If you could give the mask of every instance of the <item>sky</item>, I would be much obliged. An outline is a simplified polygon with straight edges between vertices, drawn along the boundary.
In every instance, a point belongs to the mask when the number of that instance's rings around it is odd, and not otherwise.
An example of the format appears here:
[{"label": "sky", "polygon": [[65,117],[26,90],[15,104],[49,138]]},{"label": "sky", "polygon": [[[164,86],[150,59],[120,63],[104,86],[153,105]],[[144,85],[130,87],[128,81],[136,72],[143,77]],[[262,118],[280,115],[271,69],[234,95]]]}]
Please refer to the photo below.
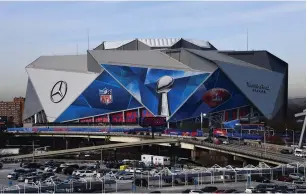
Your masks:
[{"label": "sky", "polygon": [[247,36],[247,28],[249,36],[249,50],[267,50],[289,64],[289,97],[305,97],[306,91],[306,11],[305,2],[0,2],[0,100],[9,101],[15,96],[25,96],[27,81],[26,66],[42,55],[54,55],[77,54],[85,54],[88,46],[87,29],[89,29],[90,49],[94,48],[104,41],[123,40],[138,38],[188,38],[208,41],[220,50],[246,50]]}]

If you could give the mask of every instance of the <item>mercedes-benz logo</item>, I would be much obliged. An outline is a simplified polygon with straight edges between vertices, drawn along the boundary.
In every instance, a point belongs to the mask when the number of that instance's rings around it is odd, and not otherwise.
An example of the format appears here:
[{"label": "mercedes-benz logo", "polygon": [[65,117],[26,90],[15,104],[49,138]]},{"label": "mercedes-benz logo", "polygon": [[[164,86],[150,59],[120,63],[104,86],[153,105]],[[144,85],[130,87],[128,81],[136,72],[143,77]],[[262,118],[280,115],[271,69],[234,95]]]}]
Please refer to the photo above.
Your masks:
[{"label": "mercedes-benz logo", "polygon": [[53,87],[50,94],[50,98],[53,103],[57,103],[61,102],[64,98],[67,92],[67,83],[64,81],[58,81]]}]

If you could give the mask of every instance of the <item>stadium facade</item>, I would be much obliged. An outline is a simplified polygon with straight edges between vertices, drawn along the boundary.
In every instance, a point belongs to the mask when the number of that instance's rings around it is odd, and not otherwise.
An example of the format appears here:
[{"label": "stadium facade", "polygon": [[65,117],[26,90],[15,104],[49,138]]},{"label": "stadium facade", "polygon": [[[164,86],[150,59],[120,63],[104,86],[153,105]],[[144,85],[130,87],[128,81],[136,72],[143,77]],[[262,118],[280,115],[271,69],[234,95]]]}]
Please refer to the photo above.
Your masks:
[{"label": "stadium facade", "polygon": [[257,115],[270,119],[284,119],[287,113],[288,83],[288,64],[266,51],[219,51],[213,45],[206,41],[180,38],[176,39],[137,39],[114,42],[104,42],[93,50],[89,50],[86,55],[64,56],[41,56],[25,68],[29,77],[28,81],[23,119],[25,123],[68,122],[137,122],[138,118],[165,115],[170,123],[199,117],[204,113],[211,116],[217,115],[224,121],[232,120],[249,115]]}]

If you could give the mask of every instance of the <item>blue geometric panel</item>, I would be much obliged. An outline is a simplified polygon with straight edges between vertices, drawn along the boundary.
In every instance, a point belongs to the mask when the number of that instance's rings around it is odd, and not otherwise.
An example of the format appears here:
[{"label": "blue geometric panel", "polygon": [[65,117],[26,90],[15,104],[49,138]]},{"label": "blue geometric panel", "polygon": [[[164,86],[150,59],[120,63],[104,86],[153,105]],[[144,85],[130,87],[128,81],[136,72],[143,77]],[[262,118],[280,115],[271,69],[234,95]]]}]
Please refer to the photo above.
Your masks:
[{"label": "blue geometric panel", "polygon": [[135,98],[151,112],[155,115],[158,115],[160,95],[156,92],[157,82],[160,78],[164,76],[168,76],[172,77],[174,81],[171,89],[168,93],[168,99],[169,103],[170,115],[172,115],[197,88],[210,74],[210,73],[173,70],[157,69],[147,68],[133,67],[102,64],[101,66],[109,73],[125,88],[132,94]]},{"label": "blue geometric panel", "polygon": [[[118,111],[140,107],[142,106],[135,98],[128,93],[126,89],[122,88],[108,73],[104,71],[92,82],[74,102],[57,118],[55,122],[60,122],[68,120],[72,120],[78,118],[86,117]],[[110,92],[109,95],[104,98],[104,94],[102,91],[105,89]]]},{"label": "blue geometric panel", "polygon": [[170,119],[170,121],[177,121],[181,120],[200,116],[201,113],[216,112],[223,110],[230,109],[243,106],[250,104],[250,103],[247,99],[238,89],[228,78],[222,71],[218,69],[200,86],[197,90],[180,108]]}]

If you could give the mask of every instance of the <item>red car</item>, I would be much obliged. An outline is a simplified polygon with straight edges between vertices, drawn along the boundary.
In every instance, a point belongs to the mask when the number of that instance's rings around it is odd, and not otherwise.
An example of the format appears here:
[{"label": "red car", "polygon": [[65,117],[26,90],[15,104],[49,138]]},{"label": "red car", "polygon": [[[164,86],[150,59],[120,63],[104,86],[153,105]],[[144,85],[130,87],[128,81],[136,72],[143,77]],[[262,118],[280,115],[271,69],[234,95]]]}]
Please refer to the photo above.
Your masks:
[{"label": "red car", "polygon": [[282,176],[277,179],[279,181],[287,182],[291,182],[294,180],[290,177],[286,176]]}]

